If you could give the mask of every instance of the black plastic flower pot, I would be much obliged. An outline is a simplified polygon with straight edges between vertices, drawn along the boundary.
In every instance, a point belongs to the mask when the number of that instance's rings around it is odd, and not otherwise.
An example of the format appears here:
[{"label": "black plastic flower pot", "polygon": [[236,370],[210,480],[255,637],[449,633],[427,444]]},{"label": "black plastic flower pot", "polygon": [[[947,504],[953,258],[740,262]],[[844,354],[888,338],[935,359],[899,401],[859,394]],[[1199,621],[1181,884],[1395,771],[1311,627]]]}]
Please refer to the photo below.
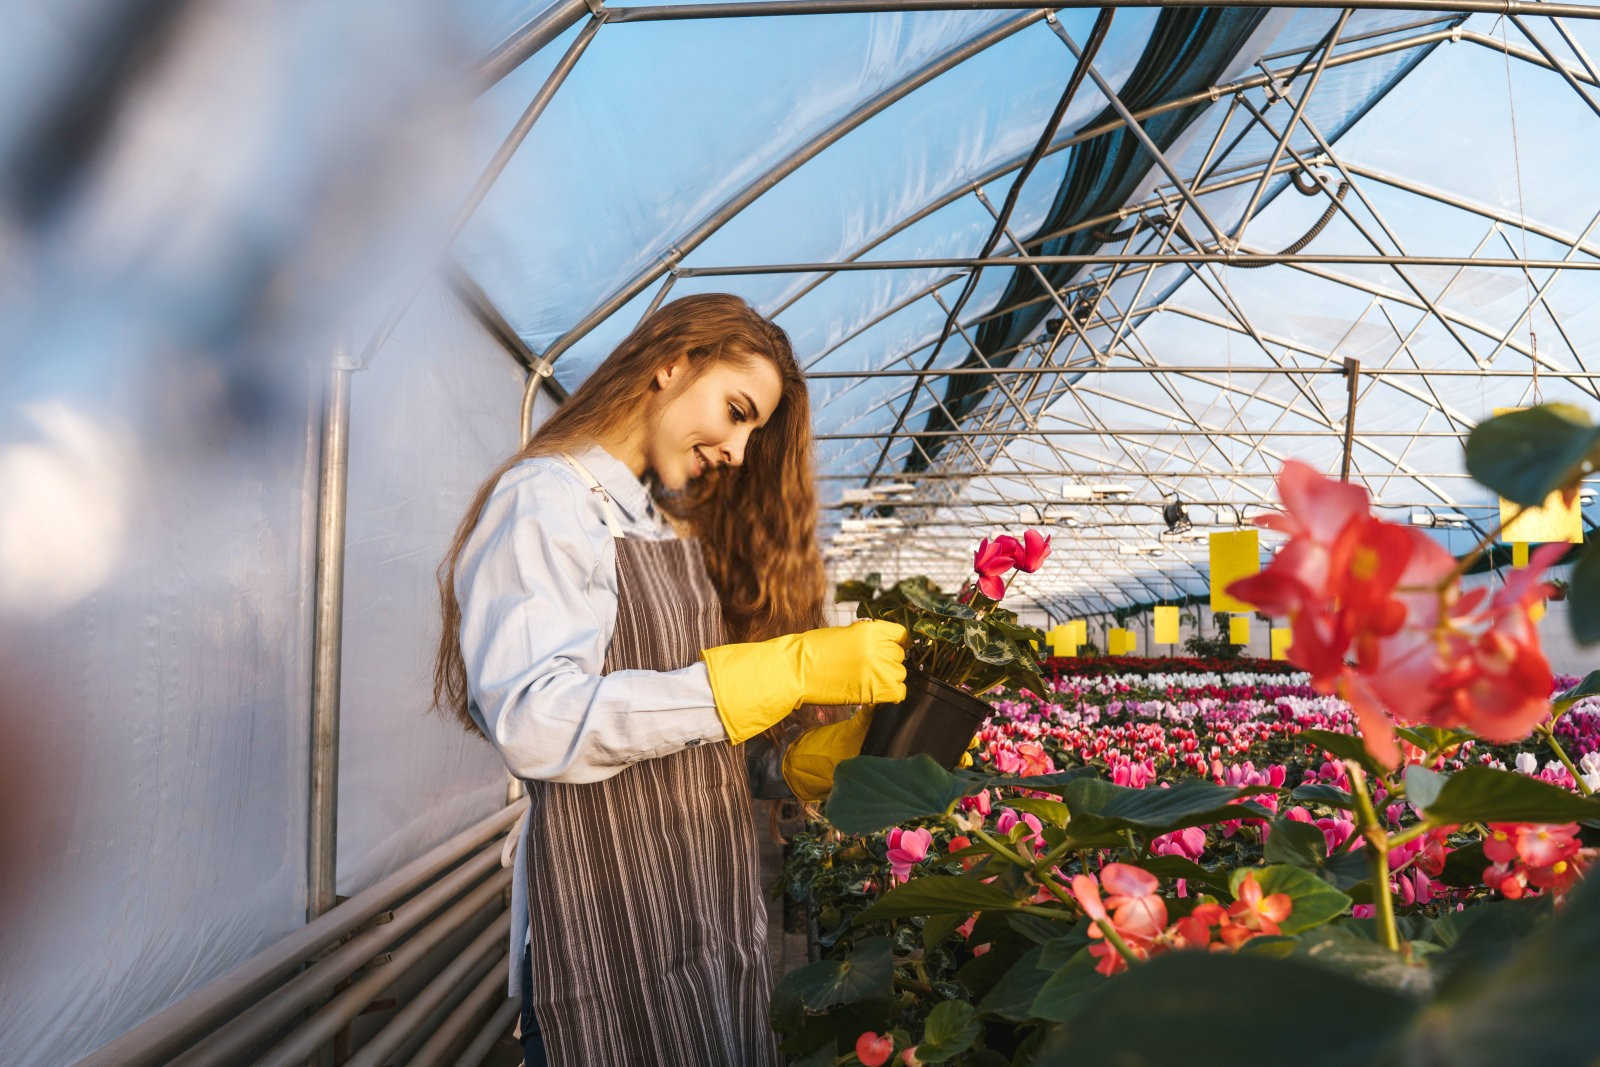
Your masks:
[{"label": "black plastic flower pot", "polygon": [[879,705],[874,709],[871,725],[861,751],[868,755],[898,758],[926,754],[948,769],[954,769],[977,731],[993,710],[987,701],[912,667],[907,672],[905,700],[897,703]]}]

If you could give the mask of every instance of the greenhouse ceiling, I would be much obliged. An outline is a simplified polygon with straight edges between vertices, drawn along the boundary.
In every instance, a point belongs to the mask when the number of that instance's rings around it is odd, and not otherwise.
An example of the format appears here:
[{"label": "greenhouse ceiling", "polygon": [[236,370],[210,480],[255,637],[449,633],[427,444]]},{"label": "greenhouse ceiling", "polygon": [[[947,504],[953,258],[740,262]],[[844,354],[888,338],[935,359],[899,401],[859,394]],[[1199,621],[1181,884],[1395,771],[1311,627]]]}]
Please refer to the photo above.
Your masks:
[{"label": "greenhouse ceiling", "polygon": [[[651,307],[688,292],[733,290],[787,329],[811,381],[825,553],[835,577],[921,572],[957,584],[979,535],[1034,525],[1056,533],[1057,560],[1017,589],[1056,616],[1204,593],[1208,533],[1242,525],[1274,504],[1273,475],[1292,456],[1364,483],[1388,517],[1427,526],[1458,552],[1493,527],[1497,501],[1464,474],[1462,437],[1495,409],[1552,400],[1592,407],[1600,388],[1583,354],[1599,332],[1600,212],[1589,177],[1599,169],[1599,6],[1501,3],[1230,6],[1120,4],[1035,10],[1013,4],[785,2],[633,7],[578,3],[492,12],[499,44],[483,67],[482,126],[499,132],[454,250],[464,292],[557,392],[574,388]],[[1178,501],[1187,523],[1163,518]]]}]

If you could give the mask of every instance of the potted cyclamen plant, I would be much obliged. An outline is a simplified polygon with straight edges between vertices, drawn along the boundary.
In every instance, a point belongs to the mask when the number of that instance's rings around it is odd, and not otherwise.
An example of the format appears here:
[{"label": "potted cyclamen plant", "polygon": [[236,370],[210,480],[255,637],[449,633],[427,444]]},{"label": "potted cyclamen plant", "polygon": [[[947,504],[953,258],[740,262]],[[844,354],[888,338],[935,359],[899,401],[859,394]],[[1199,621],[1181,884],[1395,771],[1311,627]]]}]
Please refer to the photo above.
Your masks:
[{"label": "potted cyclamen plant", "polygon": [[981,695],[1003,686],[1047,693],[1035,647],[1044,640],[1040,630],[1020,624],[1014,611],[998,607],[1016,573],[1034,573],[1051,554],[1050,538],[1029,529],[1021,540],[1008,535],[982,540],[973,557],[974,576],[952,597],[924,576],[909,577],[885,588],[878,574],[837,585],[836,602],[856,602],[858,617],[898,622],[911,633],[906,653],[907,696],[901,703],[877,705],[862,751],[868,755],[900,757],[926,753],[947,768],[954,768],[992,708]]}]

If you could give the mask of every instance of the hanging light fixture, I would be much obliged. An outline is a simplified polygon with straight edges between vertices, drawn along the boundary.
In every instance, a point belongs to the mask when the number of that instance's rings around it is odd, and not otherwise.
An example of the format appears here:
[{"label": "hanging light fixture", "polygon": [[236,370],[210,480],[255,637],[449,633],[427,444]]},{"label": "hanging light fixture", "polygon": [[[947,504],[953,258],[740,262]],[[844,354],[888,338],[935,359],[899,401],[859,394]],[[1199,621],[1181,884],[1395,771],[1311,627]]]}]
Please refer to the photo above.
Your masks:
[{"label": "hanging light fixture", "polygon": [[1162,516],[1169,534],[1179,534],[1187,532],[1191,529],[1191,524],[1179,496],[1175,495],[1162,507]]}]

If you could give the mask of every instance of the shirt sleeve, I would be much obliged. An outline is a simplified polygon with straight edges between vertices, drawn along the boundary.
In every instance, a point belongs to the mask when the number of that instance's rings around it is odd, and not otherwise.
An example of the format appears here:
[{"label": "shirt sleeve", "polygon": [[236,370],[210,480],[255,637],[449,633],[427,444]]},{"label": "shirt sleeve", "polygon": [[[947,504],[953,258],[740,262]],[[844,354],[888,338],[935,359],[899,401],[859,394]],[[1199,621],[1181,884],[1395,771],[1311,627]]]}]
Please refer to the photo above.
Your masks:
[{"label": "shirt sleeve", "polygon": [[598,500],[553,460],[534,460],[509,472],[491,496],[457,566],[456,591],[461,610],[461,643],[473,713],[513,774],[526,779],[581,783],[606,779],[639,760],[662,756],[700,742],[726,740],[703,662],[671,672],[627,671],[600,674],[615,625],[617,606],[615,548],[599,514]]}]

